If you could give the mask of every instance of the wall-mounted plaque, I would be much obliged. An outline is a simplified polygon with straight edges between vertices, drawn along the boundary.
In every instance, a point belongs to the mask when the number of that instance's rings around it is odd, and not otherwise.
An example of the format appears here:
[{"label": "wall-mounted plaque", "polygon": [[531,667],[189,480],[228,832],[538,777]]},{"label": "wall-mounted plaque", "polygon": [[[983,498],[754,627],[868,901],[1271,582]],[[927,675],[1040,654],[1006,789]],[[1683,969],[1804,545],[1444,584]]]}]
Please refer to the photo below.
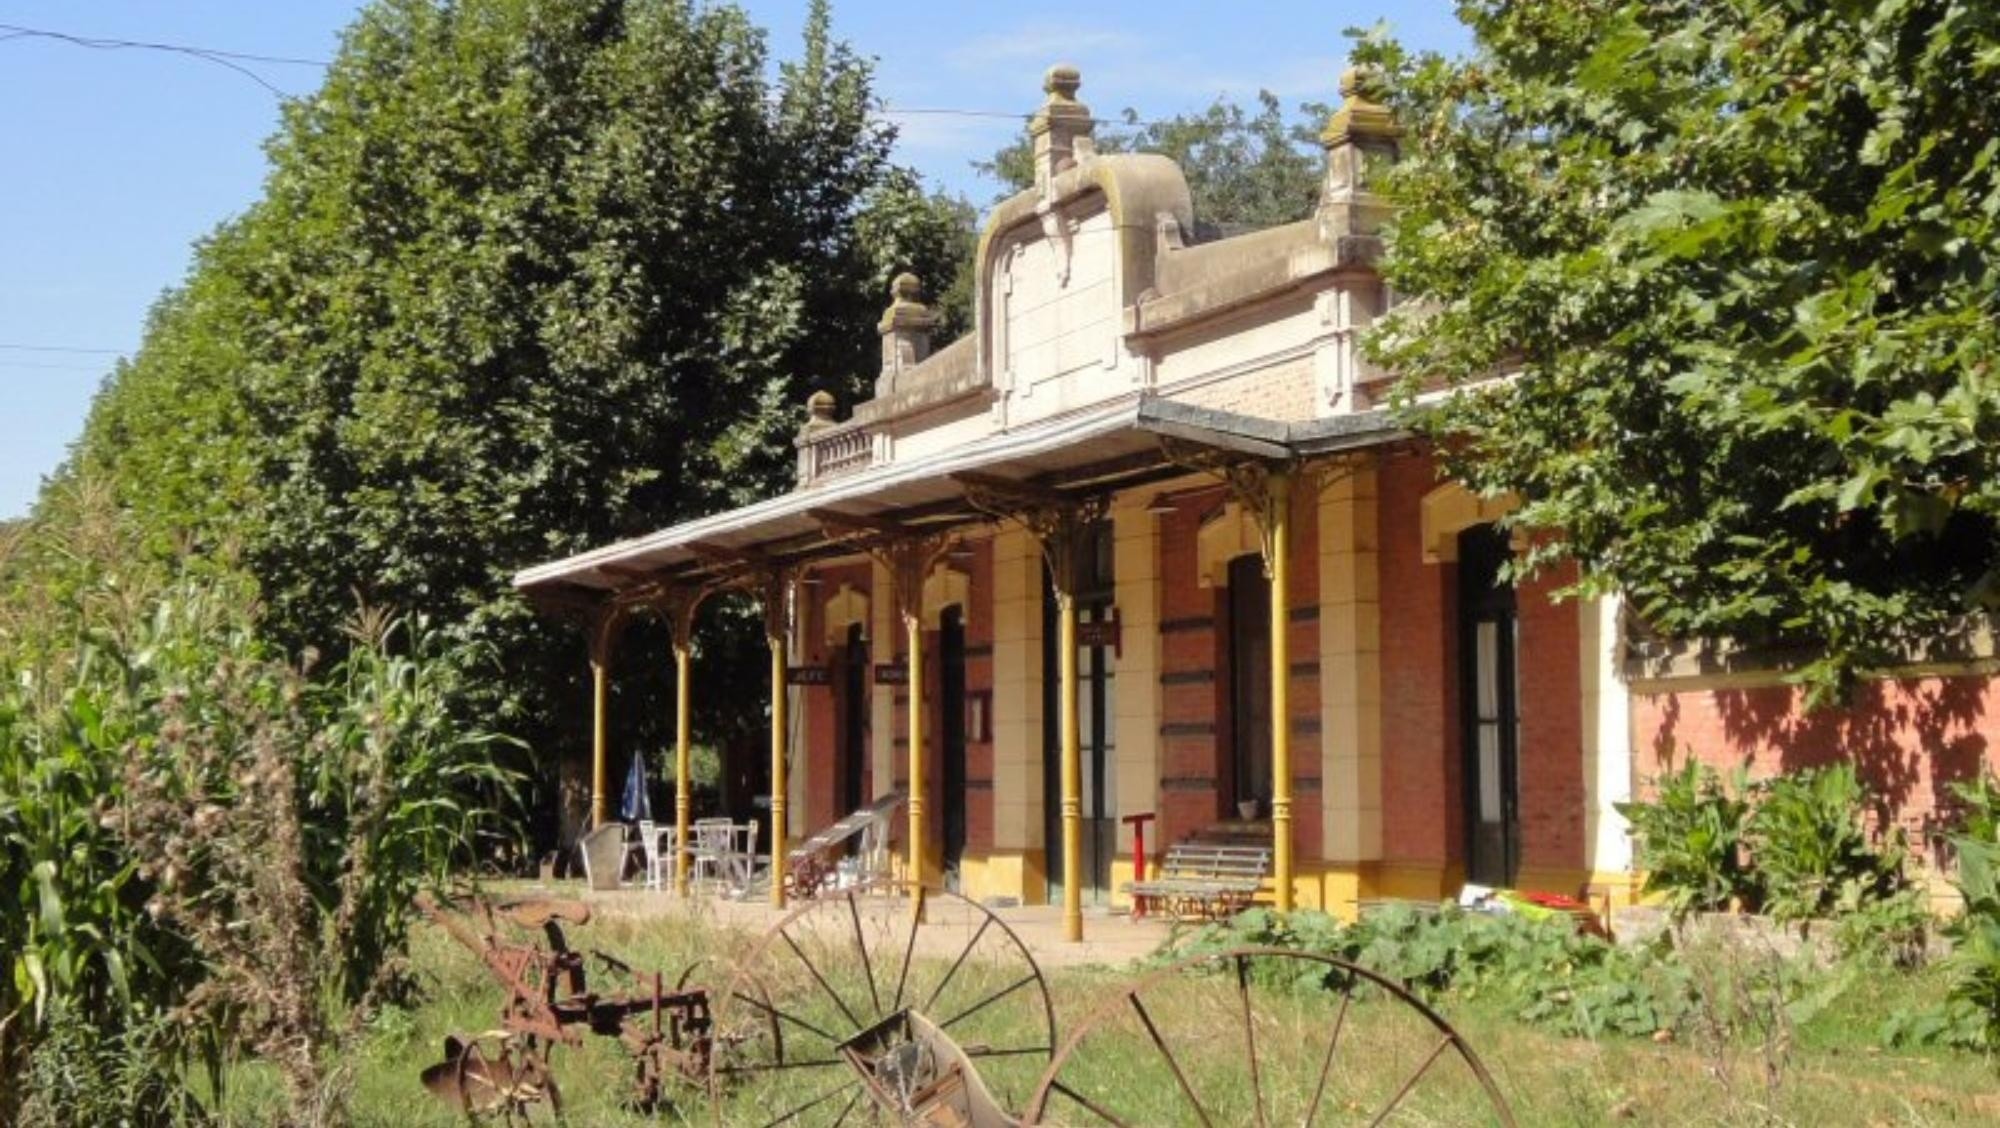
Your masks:
[{"label": "wall-mounted plaque", "polygon": [[1096,621],[1079,622],[1077,626],[1077,642],[1079,647],[1107,647],[1112,649],[1116,655],[1122,657],[1121,621],[1115,607],[1110,609],[1107,617]]}]

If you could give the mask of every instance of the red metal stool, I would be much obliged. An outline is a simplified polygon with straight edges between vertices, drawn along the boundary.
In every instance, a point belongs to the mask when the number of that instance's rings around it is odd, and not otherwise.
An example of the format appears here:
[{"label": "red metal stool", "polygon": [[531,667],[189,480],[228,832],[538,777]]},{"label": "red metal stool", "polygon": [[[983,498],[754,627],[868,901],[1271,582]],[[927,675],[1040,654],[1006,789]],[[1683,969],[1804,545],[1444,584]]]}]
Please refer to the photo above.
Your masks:
[{"label": "red metal stool", "polygon": [[[1145,812],[1122,817],[1122,821],[1133,829],[1134,883],[1144,882],[1146,878],[1147,855],[1145,845],[1145,825],[1157,818],[1153,812]],[[1145,917],[1149,898],[1134,892],[1132,918],[1137,919]]]}]

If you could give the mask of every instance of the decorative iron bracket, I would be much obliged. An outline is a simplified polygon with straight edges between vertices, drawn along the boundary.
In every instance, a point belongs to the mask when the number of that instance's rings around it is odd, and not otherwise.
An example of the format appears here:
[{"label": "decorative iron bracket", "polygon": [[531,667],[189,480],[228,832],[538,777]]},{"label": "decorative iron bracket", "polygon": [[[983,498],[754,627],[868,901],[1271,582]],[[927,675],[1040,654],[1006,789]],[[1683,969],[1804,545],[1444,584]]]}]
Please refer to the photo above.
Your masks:
[{"label": "decorative iron bracket", "polygon": [[1102,494],[1073,495],[1034,484],[968,473],[953,476],[965,490],[969,504],[998,521],[1016,523],[1035,536],[1059,600],[1072,600],[1079,583],[1084,552],[1088,551],[1090,530],[1108,512],[1109,497]]},{"label": "decorative iron bracket", "polygon": [[957,540],[955,533],[922,531],[891,519],[850,514],[828,509],[813,509],[807,514],[819,523],[829,540],[850,542],[889,572],[899,617],[906,625],[921,621],[923,585],[933,569],[947,555]]}]

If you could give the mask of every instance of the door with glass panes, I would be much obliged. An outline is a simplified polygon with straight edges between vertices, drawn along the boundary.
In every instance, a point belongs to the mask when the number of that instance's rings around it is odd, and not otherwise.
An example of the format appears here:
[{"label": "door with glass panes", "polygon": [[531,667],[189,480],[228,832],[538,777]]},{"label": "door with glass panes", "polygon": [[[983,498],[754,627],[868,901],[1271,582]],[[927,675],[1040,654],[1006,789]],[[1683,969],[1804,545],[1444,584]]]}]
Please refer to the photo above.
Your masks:
[{"label": "door with glass panes", "polygon": [[1520,728],[1517,677],[1518,620],[1514,589],[1500,577],[1511,548],[1505,535],[1489,524],[1466,530],[1459,538],[1459,612],[1460,694],[1463,717],[1467,881],[1500,888],[1511,885],[1518,871],[1520,840],[1519,809],[1519,762]]},{"label": "door with glass panes", "polygon": [[[1088,904],[1108,903],[1111,890],[1111,867],[1117,844],[1117,815],[1115,781],[1115,651],[1113,646],[1082,644],[1077,653],[1081,750],[1081,848],[1082,900]],[[1064,866],[1061,815],[1061,744],[1057,609],[1053,586],[1045,583],[1044,614],[1044,730],[1045,836],[1050,903],[1062,899]],[[1089,531],[1089,550],[1080,554],[1077,600],[1079,626],[1110,622],[1114,619],[1112,533],[1110,522],[1101,522]]]}]

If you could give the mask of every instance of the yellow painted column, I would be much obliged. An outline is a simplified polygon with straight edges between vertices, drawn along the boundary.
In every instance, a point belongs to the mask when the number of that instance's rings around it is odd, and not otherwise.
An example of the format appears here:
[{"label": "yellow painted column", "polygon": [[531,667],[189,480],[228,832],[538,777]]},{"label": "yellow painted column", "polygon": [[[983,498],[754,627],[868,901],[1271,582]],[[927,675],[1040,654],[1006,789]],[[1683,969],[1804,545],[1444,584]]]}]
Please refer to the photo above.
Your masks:
[{"label": "yellow painted column", "polygon": [[685,897],[689,892],[692,788],[691,779],[691,725],[690,684],[691,652],[690,639],[677,638],[674,644],[676,672],[676,779],[675,814],[676,835],[675,888],[678,894]]},{"label": "yellow painted column", "polygon": [[787,787],[788,706],[786,642],[781,631],[769,635],[771,655],[771,731],[770,807],[771,829],[770,900],[772,907],[785,907]]},{"label": "yellow painted column", "polygon": [[1289,536],[1290,480],[1288,473],[1274,470],[1268,477],[1269,533],[1271,703],[1272,743],[1272,806],[1276,907],[1279,912],[1291,912],[1294,901],[1293,875],[1291,735],[1289,700],[1291,664],[1289,654]]},{"label": "yellow painted column", "polygon": [[592,684],[592,774],[591,827],[594,829],[605,824],[608,812],[607,783],[608,738],[607,733],[608,683],[607,657],[601,647],[591,660]]},{"label": "yellow painted column", "polygon": [[923,624],[921,609],[921,586],[914,592],[898,596],[913,602],[913,607],[905,611],[908,713],[908,814],[909,818],[908,869],[914,904],[919,904],[915,893],[926,885],[925,848],[925,798],[923,684],[924,680]]},{"label": "yellow painted column", "polygon": [[1081,904],[1082,884],[1081,847],[1081,744],[1077,650],[1077,608],[1068,577],[1058,577],[1058,657],[1060,688],[1061,760],[1061,805],[1063,856],[1063,920],[1065,940],[1075,942],[1083,940]]}]

